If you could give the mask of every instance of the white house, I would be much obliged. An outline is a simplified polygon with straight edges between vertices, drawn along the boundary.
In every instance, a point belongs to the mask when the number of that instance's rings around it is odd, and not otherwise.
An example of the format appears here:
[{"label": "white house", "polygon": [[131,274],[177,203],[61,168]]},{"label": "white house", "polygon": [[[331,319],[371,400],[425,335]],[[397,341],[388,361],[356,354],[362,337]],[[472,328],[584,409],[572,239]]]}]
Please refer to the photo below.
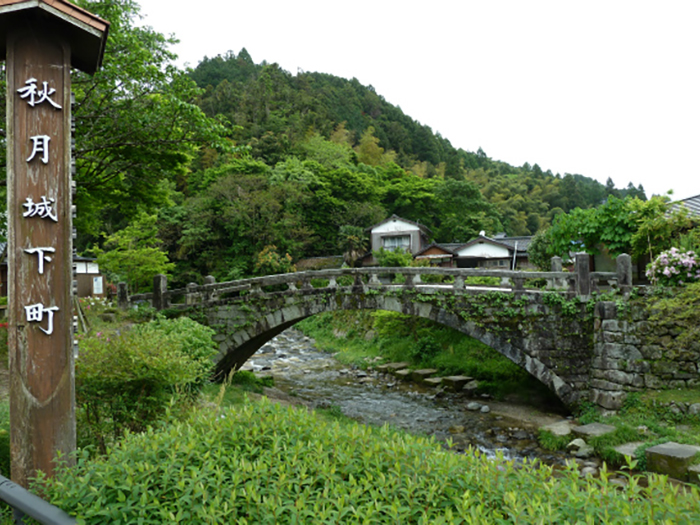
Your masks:
[{"label": "white house", "polygon": [[391,217],[367,229],[370,234],[371,246],[371,252],[363,258],[363,265],[365,266],[377,264],[371,253],[382,249],[393,251],[400,249],[408,252],[414,255],[424,249],[428,244],[428,239],[431,234],[430,230],[424,225],[392,215]]}]

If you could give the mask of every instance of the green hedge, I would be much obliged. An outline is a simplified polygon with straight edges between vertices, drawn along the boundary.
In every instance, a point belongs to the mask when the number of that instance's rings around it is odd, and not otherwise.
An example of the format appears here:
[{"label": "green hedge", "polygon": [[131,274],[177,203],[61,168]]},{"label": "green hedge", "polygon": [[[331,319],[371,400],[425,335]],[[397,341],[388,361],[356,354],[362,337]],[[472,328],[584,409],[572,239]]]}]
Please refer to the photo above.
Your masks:
[{"label": "green hedge", "polygon": [[651,476],[647,487],[641,487],[633,477],[624,489],[609,483],[604,472],[601,479],[580,478],[576,468],[553,475],[552,470],[488,460],[475,453],[461,455],[444,450],[434,440],[409,436],[384,427],[380,429],[323,420],[308,411],[286,408],[264,401],[226,410],[200,412],[189,421],[127,437],[105,458],[91,459],[83,453],[74,469],[61,470],[56,478],[40,487],[52,502],[89,523],[132,524],[193,523],[285,523],[394,523],[398,524],[513,523],[700,523],[697,489],[687,493],[668,484],[663,478]]}]

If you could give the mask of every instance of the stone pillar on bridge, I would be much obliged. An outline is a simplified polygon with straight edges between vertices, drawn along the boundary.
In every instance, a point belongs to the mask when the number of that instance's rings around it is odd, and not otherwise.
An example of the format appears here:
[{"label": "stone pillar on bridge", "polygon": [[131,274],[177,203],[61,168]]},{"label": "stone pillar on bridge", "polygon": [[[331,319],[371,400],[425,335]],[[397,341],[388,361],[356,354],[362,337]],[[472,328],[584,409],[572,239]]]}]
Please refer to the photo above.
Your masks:
[{"label": "stone pillar on bridge", "polygon": [[[208,302],[216,300],[217,298],[216,294],[210,289],[206,287],[204,294],[203,301]],[[215,276],[209,275],[204,278],[204,285],[212,285],[216,283]]]},{"label": "stone pillar on bridge", "polygon": [[624,297],[628,297],[632,287],[632,267],[631,256],[627,254],[622,254],[618,256],[616,261],[617,265],[617,284]]},{"label": "stone pillar on bridge", "polygon": [[586,301],[590,298],[591,290],[590,265],[590,256],[586,253],[578,252],[575,256],[576,288],[576,295],[579,296],[582,301]]},{"label": "stone pillar on bridge", "polygon": [[[563,262],[561,257],[555,256],[551,258],[551,272],[563,272]],[[558,289],[560,288],[564,288],[565,284],[563,280],[554,278],[547,284],[552,288]]]},{"label": "stone pillar on bridge", "polygon": [[153,288],[152,306],[158,311],[162,310],[169,307],[166,294],[167,292],[167,278],[164,274],[159,274],[154,277]]}]

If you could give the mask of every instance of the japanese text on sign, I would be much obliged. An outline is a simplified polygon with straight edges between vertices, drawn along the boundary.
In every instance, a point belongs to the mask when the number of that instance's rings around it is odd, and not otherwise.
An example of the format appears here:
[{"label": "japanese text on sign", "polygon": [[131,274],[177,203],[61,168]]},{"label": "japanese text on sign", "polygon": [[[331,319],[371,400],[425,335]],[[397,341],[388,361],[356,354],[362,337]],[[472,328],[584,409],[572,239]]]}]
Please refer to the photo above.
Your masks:
[{"label": "japanese text on sign", "polygon": [[[57,91],[48,85],[46,81],[42,82],[40,87],[36,78],[30,78],[25,82],[25,86],[17,90],[21,99],[26,100],[27,104],[32,108],[43,103],[47,103],[57,110],[62,110],[61,106],[51,98]],[[53,207],[55,199],[41,195],[41,202],[34,202],[31,196],[27,196],[22,206],[27,209],[23,214],[24,218],[50,219],[54,222],[59,222]],[[53,333],[54,315],[60,308],[56,306],[48,307],[41,303],[24,306],[27,322],[43,323],[46,318],[46,328],[39,326],[40,330],[49,336]],[[44,165],[49,164],[50,159],[49,148],[51,137],[47,135],[37,135],[29,137],[31,141],[31,152],[26,160],[27,164],[38,158]],[[37,257],[38,275],[44,275],[45,264],[52,261],[52,256],[57,250],[53,247],[26,247],[23,252]]]}]

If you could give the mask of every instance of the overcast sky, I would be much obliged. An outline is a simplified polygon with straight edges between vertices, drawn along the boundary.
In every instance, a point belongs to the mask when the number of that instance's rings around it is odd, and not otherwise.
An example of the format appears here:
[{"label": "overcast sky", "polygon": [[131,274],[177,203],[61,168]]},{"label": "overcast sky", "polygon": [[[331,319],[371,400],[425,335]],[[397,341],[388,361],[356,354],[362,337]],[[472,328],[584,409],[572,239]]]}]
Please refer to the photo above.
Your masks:
[{"label": "overcast sky", "polygon": [[642,184],[648,196],[673,190],[675,200],[700,194],[700,164],[696,158],[700,137],[700,1],[590,0],[577,2],[557,0],[436,0],[430,1],[358,0],[343,2],[324,0],[201,0],[179,4],[170,0],[140,0],[144,22],[165,35],[173,34],[181,41],[174,49],[183,64],[193,67],[203,58],[247,49],[255,62],[275,62],[288,72],[316,71],[361,81],[414,119],[438,132],[456,147],[475,152],[480,146],[489,157],[519,166],[526,162],[556,173],[578,173],[605,182],[609,176],[617,187]]}]

